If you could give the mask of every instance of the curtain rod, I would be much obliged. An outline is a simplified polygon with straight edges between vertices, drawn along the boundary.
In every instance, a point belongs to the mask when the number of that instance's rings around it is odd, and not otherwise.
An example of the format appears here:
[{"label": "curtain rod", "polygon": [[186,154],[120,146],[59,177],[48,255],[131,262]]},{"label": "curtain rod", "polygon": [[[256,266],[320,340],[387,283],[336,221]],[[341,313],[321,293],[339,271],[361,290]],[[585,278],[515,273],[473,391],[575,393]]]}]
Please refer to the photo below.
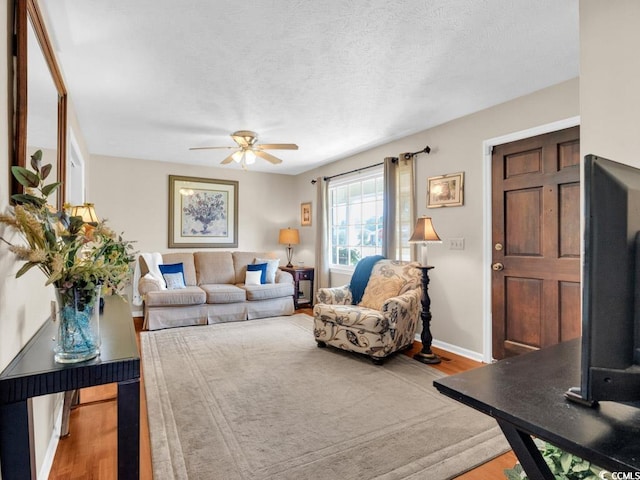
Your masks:
[{"label": "curtain rod", "polygon": [[[363,171],[374,167],[383,166],[384,162],[379,163],[375,164],[345,172],[331,176],[327,176],[323,177],[323,180],[326,181],[342,176]],[[403,155],[405,160],[408,160],[421,153],[426,153],[428,154],[431,150],[429,146],[426,146],[424,149],[417,152],[410,153],[406,153]],[[395,163],[399,160],[398,157],[391,157],[393,163]],[[311,180],[311,184],[315,184],[318,180],[315,179]]]}]

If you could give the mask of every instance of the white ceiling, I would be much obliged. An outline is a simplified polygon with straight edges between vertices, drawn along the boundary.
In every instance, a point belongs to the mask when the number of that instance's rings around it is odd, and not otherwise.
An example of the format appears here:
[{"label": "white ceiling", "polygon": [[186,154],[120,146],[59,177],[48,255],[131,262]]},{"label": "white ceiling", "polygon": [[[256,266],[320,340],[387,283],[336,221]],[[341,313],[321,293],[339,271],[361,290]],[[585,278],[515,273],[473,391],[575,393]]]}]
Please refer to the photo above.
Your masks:
[{"label": "white ceiling", "polygon": [[[579,75],[578,0],[280,0],[40,0],[66,81],[88,148],[92,154],[216,166],[228,154],[227,150],[189,151],[189,146],[234,145],[228,134],[241,129],[256,130],[262,143],[298,143],[299,151],[271,151],[285,161],[277,167],[259,159],[251,170],[296,174]],[[240,168],[235,164],[223,168]]]}]

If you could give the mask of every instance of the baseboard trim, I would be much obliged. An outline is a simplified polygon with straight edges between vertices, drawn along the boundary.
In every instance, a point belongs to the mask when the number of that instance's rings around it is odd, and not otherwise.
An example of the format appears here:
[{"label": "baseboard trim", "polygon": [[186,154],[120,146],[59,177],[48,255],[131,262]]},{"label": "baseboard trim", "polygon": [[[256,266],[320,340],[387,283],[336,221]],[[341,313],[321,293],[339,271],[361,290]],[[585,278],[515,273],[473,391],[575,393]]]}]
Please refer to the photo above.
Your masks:
[{"label": "baseboard trim", "polygon": [[49,477],[57,449],[60,436],[60,431],[62,419],[63,407],[63,401],[58,401],[56,407],[56,411],[54,415],[55,419],[54,425],[45,455],[37,478],[45,479]]},{"label": "baseboard trim", "polygon": [[[439,341],[434,339],[431,345],[438,348],[475,361],[480,362],[484,362],[484,356],[480,353],[476,352],[454,345],[445,342]],[[420,342],[421,340],[420,336],[416,334],[415,339],[416,341]]]}]

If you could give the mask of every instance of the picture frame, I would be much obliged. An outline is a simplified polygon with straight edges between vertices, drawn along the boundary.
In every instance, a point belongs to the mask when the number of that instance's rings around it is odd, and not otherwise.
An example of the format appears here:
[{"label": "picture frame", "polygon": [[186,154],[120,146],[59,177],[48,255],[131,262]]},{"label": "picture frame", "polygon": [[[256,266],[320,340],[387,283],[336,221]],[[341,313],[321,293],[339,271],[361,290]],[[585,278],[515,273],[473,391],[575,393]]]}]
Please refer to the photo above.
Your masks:
[{"label": "picture frame", "polygon": [[238,181],[211,179],[204,178],[169,175],[168,236],[168,248],[236,248],[238,244]]},{"label": "picture frame", "polygon": [[304,202],[306,203],[301,203],[301,226],[311,226],[312,224],[312,212],[311,208],[312,206],[311,202]]},{"label": "picture frame", "polygon": [[427,182],[427,208],[433,208],[457,206],[462,206],[464,203],[464,172],[459,172],[433,177],[428,177]]}]

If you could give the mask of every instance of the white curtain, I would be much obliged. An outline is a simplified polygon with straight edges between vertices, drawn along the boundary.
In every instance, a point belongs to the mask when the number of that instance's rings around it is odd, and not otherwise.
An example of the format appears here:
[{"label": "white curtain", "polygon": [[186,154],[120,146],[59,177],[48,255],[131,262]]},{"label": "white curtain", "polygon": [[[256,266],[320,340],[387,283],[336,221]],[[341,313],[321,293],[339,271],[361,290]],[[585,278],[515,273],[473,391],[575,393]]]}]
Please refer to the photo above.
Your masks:
[{"label": "white curtain", "polygon": [[314,289],[313,296],[316,293],[318,288],[330,287],[330,279],[328,249],[329,242],[328,207],[328,183],[322,176],[316,179],[316,203],[317,207],[316,220],[315,265]]},{"label": "white curtain", "polygon": [[388,258],[400,260],[410,260],[415,259],[415,249],[407,243],[414,227],[416,210],[415,189],[414,156],[409,153],[401,153],[398,158],[390,157],[384,159],[384,237],[382,254]]}]

